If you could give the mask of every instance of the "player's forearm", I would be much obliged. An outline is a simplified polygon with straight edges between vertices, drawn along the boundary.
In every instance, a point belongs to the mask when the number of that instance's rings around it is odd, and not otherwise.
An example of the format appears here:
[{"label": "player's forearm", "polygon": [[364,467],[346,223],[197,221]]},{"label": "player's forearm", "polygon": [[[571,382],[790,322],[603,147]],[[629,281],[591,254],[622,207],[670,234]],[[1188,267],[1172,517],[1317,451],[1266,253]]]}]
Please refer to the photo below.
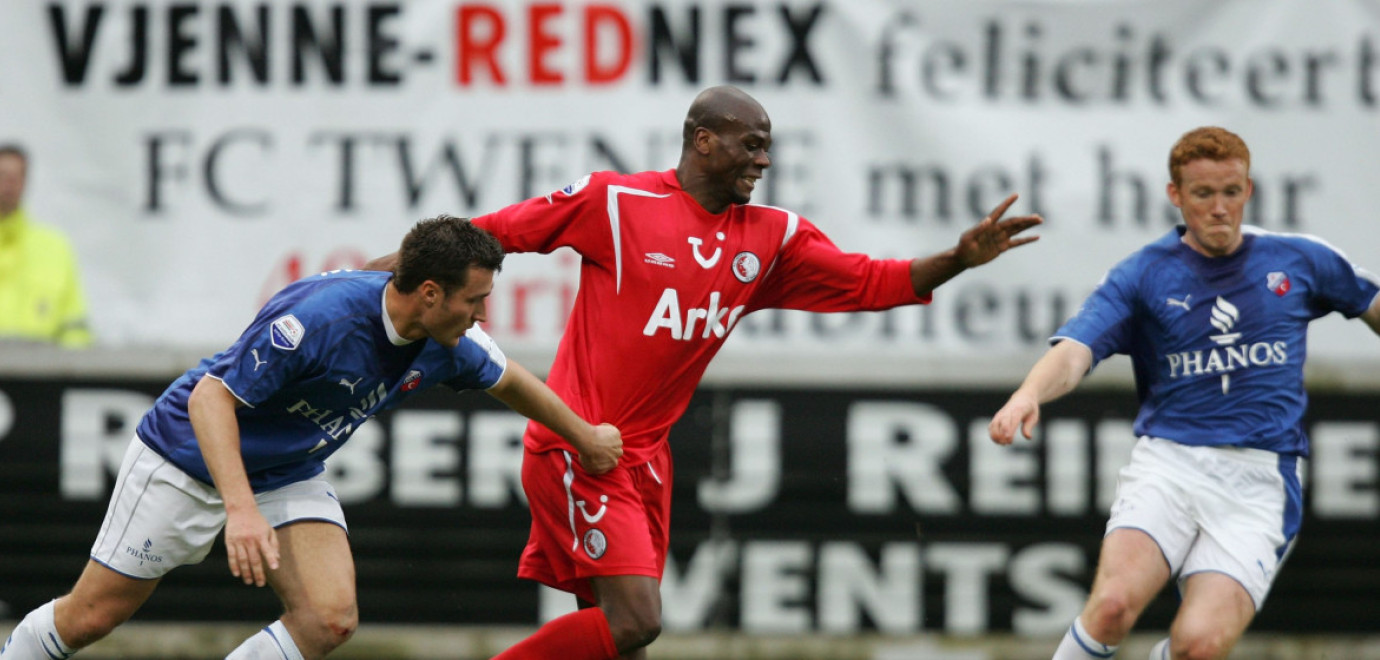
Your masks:
[{"label": "player's forearm", "polygon": [[589,445],[594,433],[593,426],[573,411],[543,382],[520,365],[510,360],[503,379],[489,392],[513,410],[545,426],[570,441],[577,451],[582,451]]},{"label": "player's forearm", "polygon": [[361,269],[365,270],[392,272],[396,267],[399,255],[395,252],[384,256],[373,259],[366,263]]},{"label": "player's forearm", "polygon": [[1091,353],[1084,345],[1065,339],[1054,346],[1035,364],[1018,390],[1017,394],[1031,397],[1040,405],[1056,399],[1075,389],[1091,366]]},{"label": "player's forearm", "polygon": [[188,401],[188,415],[204,460],[228,513],[256,506],[241,455],[238,422],[234,412],[238,401],[221,382],[212,378],[204,377],[195,387]]},{"label": "player's forearm", "polygon": [[1361,315],[1361,319],[1370,327],[1375,334],[1380,335],[1380,295],[1377,295],[1368,310]]},{"label": "player's forearm", "polygon": [[967,269],[961,264],[956,248],[927,257],[913,259],[910,264],[910,273],[911,283],[917,297],[923,297],[932,293],[935,289]]}]

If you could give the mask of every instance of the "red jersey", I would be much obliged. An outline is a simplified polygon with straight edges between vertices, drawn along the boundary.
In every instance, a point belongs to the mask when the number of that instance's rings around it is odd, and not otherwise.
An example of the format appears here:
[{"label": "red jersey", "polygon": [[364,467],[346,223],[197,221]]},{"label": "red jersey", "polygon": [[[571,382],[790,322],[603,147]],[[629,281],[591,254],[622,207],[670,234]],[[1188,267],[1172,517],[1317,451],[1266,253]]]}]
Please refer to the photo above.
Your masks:
[{"label": "red jersey", "polygon": [[[547,383],[576,412],[593,423],[610,422],[621,430],[626,462],[643,463],[684,412],[708,364],[742,316],[760,309],[779,308],[826,312],[880,310],[906,304],[928,303],[931,298],[914,295],[907,259],[880,260],[843,252],[809,221],[792,212],[768,206],[734,205],[718,215],[710,213],[680,187],[674,170],[627,175],[599,171],[545,197],[534,198],[474,219],[474,223],[496,236],[507,252],[549,252],[569,246],[582,256],[579,289]],[[524,440],[529,452],[571,448],[562,437],[532,421]]]}]

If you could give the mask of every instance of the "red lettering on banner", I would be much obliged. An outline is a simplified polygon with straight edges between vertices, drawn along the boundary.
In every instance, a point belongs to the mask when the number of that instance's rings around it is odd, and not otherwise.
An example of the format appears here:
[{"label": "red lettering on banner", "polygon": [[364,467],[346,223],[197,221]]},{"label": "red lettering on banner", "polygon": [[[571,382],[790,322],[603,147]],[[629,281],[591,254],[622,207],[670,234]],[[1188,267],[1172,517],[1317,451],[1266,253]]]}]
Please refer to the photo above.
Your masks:
[{"label": "red lettering on banner", "polygon": [[[501,87],[508,83],[504,68],[499,59],[509,33],[525,36],[526,43],[513,46],[526,56],[526,82],[534,86],[554,86],[568,83],[567,78],[581,72],[584,82],[593,85],[609,84],[625,78],[631,69],[637,43],[633,22],[624,10],[612,4],[590,4],[580,10],[580,33],[574,33],[574,24],[564,29],[561,20],[565,14],[565,4],[544,2],[531,4],[520,10],[505,13],[497,4],[465,3],[456,10],[456,81],[463,87],[478,84],[480,76],[485,72],[495,85]],[[584,40],[577,52],[573,45],[580,36]]]},{"label": "red lettering on banner", "polygon": [[550,33],[544,29],[549,20],[560,15],[563,8],[558,4],[537,4],[529,7],[529,81],[535,85],[554,85],[564,81],[560,71],[548,68],[546,61],[548,55],[563,44],[559,35]]},{"label": "red lettering on banner", "polygon": [[[506,25],[502,14],[491,6],[466,4],[459,8],[456,23],[457,52],[456,61],[458,80],[461,85],[468,86],[473,82],[472,66],[477,59],[481,64],[485,64],[494,83],[499,86],[507,84],[502,71],[498,64],[496,51],[505,37]],[[488,32],[482,35],[475,33],[482,26],[487,26]]]},{"label": "red lettering on banner", "polygon": [[[616,7],[605,5],[592,5],[586,8],[584,25],[585,39],[585,80],[592,84],[605,84],[613,82],[626,74],[632,62],[633,50],[633,35],[632,26],[627,16]],[[618,37],[616,59],[607,65],[599,63],[598,56],[599,37],[601,25],[614,29]]]}]

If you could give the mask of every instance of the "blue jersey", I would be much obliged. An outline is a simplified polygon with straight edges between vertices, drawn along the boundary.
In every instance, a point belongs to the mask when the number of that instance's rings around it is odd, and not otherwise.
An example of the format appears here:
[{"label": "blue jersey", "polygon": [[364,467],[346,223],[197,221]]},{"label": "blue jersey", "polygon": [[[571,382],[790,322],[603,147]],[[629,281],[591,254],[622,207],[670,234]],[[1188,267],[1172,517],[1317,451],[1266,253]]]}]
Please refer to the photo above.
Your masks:
[{"label": "blue jersey", "polygon": [[1243,226],[1243,244],[1231,255],[1209,259],[1182,242],[1183,226],[1126,258],[1110,271],[1073,318],[1057,331],[1052,340],[1072,339],[1091,348],[1094,365],[1114,353],[1128,354],[1132,360],[1140,405],[1134,432],[1193,445],[1242,446],[1307,457],[1308,443],[1302,424],[1307,402],[1303,377],[1308,323],[1335,310],[1352,319],[1368,310],[1379,289],[1371,276],[1353,266],[1340,252],[1319,240],[1301,235],[1277,234]]},{"label": "blue jersey", "polygon": [[237,341],[226,350],[203,361],[171,384],[141,421],[136,432],[143,442],[199,481],[212,482],[188,417],[187,402],[194,385],[204,377],[218,378],[245,405],[237,410],[242,458],[253,490],[260,493],[322,473],[324,460],[343,445],[354,430],[379,411],[395,407],[411,395],[439,382],[457,390],[490,388],[501,379],[507,360],[483,331],[473,327],[453,350],[429,340],[407,342],[397,336],[383,309],[384,288],[391,277],[389,273],[338,271],[314,276],[289,285],[268,302]]}]

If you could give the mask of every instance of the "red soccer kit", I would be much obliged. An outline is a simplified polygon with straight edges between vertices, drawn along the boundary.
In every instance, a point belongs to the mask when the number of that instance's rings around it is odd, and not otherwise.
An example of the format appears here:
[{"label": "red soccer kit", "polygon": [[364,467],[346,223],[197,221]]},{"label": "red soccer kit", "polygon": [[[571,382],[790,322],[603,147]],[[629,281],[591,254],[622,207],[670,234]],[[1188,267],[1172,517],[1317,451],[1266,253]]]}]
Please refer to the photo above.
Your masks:
[{"label": "red soccer kit", "polygon": [[518,575],[569,591],[594,603],[586,577],[609,575],[646,575],[660,579],[666,556],[672,471],[667,434],[684,411],[710,361],[743,315],[760,309],[779,308],[827,312],[877,310],[930,301],[913,293],[907,259],[882,260],[843,252],[810,222],[787,210],[757,205],[736,205],[712,215],[680,188],[674,170],[626,175],[598,171],[561,190],[474,219],[475,224],[494,234],[508,252],[549,252],[569,246],[582,256],[579,289],[547,383],[576,412],[593,423],[608,422],[620,428],[625,451],[617,469],[595,478],[583,472],[566,440],[534,421],[526,428],[523,479],[534,521]]}]

